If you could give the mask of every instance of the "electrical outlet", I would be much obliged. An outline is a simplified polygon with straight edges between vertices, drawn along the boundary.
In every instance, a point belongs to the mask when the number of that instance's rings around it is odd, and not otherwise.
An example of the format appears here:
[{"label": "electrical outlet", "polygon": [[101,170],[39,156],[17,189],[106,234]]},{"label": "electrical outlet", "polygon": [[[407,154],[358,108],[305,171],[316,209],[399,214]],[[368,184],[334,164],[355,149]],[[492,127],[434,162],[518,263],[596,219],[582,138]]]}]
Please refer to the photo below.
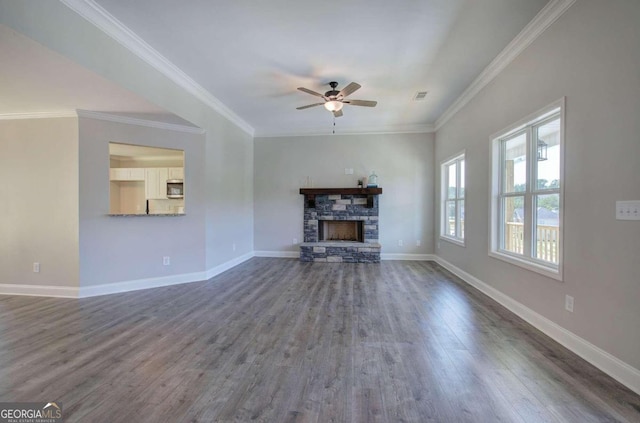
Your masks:
[{"label": "electrical outlet", "polygon": [[345,168],[345,175],[353,175],[354,173],[354,169],[352,168]]},{"label": "electrical outlet", "polygon": [[421,245],[421,240],[416,240],[416,247],[420,247]]},{"label": "electrical outlet", "polygon": [[163,265],[165,266],[169,266],[170,264],[170,257],[168,256],[164,256],[163,259]]},{"label": "electrical outlet", "polygon": [[404,244],[402,239],[398,240],[398,246],[402,247]]},{"label": "electrical outlet", "polygon": [[35,273],[39,273],[40,271],[40,263],[38,262],[34,262],[33,265],[33,272]]},{"label": "electrical outlet", "polygon": [[298,244],[298,240],[297,238],[293,238],[292,242],[294,246],[295,245]]},{"label": "electrical outlet", "polygon": [[565,297],[565,309],[570,312],[573,312],[574,306],[574,297],[567,295]]}]

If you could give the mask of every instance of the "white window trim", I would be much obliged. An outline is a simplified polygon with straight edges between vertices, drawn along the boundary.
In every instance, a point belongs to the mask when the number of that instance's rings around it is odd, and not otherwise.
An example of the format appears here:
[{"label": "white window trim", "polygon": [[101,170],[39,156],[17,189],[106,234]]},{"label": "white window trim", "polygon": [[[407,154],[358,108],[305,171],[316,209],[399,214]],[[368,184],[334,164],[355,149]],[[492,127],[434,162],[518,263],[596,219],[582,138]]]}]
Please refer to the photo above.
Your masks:
[{"label": "white window trim", "polygon": [[[463,159],[465,162],[465,167],[466,169],[466,150],[462,150],[462,151],[443,160],[440,164],[441,177],[440,182],[441,195],[440,208],[440,239],[465,248],[465,238],[453,237],[447,234],[447,231],[445,227],[446,211],[446,207],[448,188],[445,190],[445,183],[448,177],[445,170],[447,166],[458,160]],[[465,193],[463,197],[461,197],[465,203],[465,213],[466,211],[466,180],[465,182]],[[457,172],[457,179],[460,180],[460,168],[458,165]],[[465,169],[465,179],[467,173]],[[456,202],[460,199],[456,197]]]},{"label": "white window trim", "polygon": [[[559,281],[563,280],[564,221],[564,194],[565,180],[564,171],[565,149],[565,107],[566,97],[558,100],[502,130],[490,136],[491,146],[491,163],[489,179],[490,192],[489,205],[489,256],[540,274]],[[559,109],[560,121],[560,170],[559,217],[559,236],[558,265],[550,265],[530,257],[525,257],[509,253],[500,249],[500,227],[498,223],[501,176],[500,171],[501,164],[500,159],[500,144],[501,140],[536,122],[540,122],[554,113]]]}]

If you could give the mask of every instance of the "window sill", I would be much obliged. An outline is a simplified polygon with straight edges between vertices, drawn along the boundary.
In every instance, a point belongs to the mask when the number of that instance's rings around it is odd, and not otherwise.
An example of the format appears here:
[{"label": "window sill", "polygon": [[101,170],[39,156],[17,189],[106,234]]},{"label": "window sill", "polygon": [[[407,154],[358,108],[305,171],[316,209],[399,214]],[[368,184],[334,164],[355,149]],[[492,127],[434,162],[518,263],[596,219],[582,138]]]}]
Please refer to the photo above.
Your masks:
[{"label": "window sill", "polygon": [[497,251],[490,251],[489,256],[506,262],[525,269],[542,275],[562,282],[563,278],[559,264],[557,269],[523,258],[517,257]]},{"label": "window sill", "polygon": [[440,235],[440,239],[456,245],[462,247],[466,247],[464,240],[456,239],[458,238],[453,238],[442,235]]}]

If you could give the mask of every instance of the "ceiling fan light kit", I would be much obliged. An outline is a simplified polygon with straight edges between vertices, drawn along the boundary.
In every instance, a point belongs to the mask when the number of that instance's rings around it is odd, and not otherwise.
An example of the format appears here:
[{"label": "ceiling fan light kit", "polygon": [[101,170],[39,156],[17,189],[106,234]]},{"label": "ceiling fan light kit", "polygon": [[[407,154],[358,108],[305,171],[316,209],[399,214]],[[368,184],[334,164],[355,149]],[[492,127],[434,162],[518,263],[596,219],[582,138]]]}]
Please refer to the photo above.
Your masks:
[{"label": "ceiling fan light kit", "polygon": [[333,113],[334,117],[340,117],[343,115],[341,110],[346,103],[353,106],[375,107],[378,103],[375,101],[363,100],[345,100],[346,97],[362,87],[358,83],[352,82],[345,87],[340,91],[336,90],[338,83],[334,81],[329,83],[332,89],[322,94],[318,93],[309,89],[303,87],[299,87],[298,90],[322,98],[325,103],[316,103],[296,108],[301,110],[321,105],[324,105],[325,109]]},{"label": "ceiling fan light kit", "polygon": [[331,112],[340,111],[343,107],[343,103],[339,101],[335,100],[331,100],[324,103],[324,105],[325,109]]}]

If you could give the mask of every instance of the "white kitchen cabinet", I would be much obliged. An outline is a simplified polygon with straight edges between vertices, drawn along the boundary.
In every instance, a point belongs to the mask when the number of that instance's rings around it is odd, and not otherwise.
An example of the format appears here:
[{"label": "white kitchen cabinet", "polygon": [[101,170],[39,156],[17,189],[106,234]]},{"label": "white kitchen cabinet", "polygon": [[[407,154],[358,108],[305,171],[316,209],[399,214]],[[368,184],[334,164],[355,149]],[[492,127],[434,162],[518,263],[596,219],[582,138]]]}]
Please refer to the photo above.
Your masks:
[{"label": "white kitchen cabinet", "polygon": [[146,199],[167,199],[167,179],[169,179],[169,175],[168,168],[145,168],[145,189]]},{"label": "white kitchen cabinet", "polygon": [[110,181],[145,181],[145,168],[110,168]]},{"label": "white kitchen cabinet", "polygon": [[171,167],[173,168],[168,168],[168,179],[171,180],[183,180],[184,178],[184,168],[182,167]]},{"label": "white kitchen cabinet", "polygon": [[145,181],[119,181],[110,181],[110,214],[145,214]]}]

